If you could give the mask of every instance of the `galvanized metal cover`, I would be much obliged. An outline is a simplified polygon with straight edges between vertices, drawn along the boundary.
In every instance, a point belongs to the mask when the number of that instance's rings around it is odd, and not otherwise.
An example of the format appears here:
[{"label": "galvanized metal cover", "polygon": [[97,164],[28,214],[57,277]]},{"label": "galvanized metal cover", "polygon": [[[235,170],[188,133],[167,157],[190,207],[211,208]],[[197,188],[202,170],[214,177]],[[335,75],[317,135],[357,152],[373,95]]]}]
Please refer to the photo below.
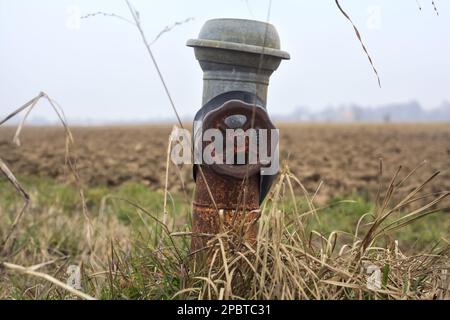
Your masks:
[{"label": "galvanized metal cover", "polygon": [[290,59],[290,54],[280,49],[280,38],[274,26],[268,23],[259,21],[242,19],[221,18],[207,21],[201,30],[198,39],[192,39],[187,41],[187,46],[197,48],[201,47],[206,48],[213,48],[236,51],[259,54],[276,57],[282,59]]}]

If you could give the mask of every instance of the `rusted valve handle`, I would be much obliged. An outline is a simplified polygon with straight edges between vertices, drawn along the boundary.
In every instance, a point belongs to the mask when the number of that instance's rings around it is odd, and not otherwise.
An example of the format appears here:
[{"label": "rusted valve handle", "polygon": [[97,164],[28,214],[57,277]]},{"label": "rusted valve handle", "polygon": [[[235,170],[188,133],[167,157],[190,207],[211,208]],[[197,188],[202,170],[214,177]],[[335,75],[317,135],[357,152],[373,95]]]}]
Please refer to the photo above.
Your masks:
[{"label": "rusted valve handle", "polygon": [[[239,100],[230,100],[218,108],[207,113],[203,121],[203,130],[214,128],[222,131],[223,137],[227,137],[226,132],[227,129],[242,129],[244,132],[249,129],[268,129],[267,140],[268,146],[271,146],[271,140],[270,130],[275,128],[268,115],[265,109],[255,104],[249,104]],[[233,177],[238,179],[242,179],[246,176],[248,177],[258,173],[262,166],[259,155],[257,154],[258,150],[248,150],[248,144],[245,142],[246,150],[246,161],[250,158],[248,153],[251,151],[257,160],[256,164],[247,164],[242,165],[230,164],[226,164],[224,158],[224,164],[212,164],[211,167],[216,173]],[[265,163],[264,166],[270,165],[270,163]],[[270,156],[270,148],[267,149]],[[235,147],[234,152],[238,151]],[[225,157],[226,152],[222,153]]]}]

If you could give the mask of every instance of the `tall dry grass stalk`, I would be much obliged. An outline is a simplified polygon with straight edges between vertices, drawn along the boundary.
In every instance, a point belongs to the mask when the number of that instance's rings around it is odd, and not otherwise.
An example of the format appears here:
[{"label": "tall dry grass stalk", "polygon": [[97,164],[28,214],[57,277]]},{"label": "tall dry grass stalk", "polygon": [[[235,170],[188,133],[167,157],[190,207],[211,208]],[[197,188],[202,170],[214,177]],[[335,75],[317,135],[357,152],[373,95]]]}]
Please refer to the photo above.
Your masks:
[{"label": "tall dry grass stalk", "polygon": [[347,13],[342,7],[339,2],[339,0],[335,0],[335,2],[339,10],[342,14],[351,24],[354,30],[356,36],[362,47],[363,51],[364,51],[375,74],[376,75],[379,87],[381,88],[381,81],[377,70],[374,65],[372,58],[369,53],[363,41],[360,33],[358,29],[350,17]]},{"label": "tall dry grass stalk", "polygon": [[[50,105],[58,117],[64,129],[65,135],[65,162],[73,177],[79,192],[83,210],[83,214],[86,220],[86,236],[88,240],[89,247],[87,251],[91,250],[92,246],[92,226],[90,221],[85,199],[83,185],[78,171],[76,158],[73,156],[72,152],[74,141],[73,136],[68,124],[63,110],[57,101],[52,98],[45,92],[40,92],[38,95],[5,117],[0,123],[2,125],[19,114],[23,111],[27,111],[26,112],[17,128],[13,141],[17,146],[21,146],[20,135],[28,117],[40,100],[46,100]],[[7,250],[7,244],[15,229],[29,204],[29,196],[6,164],[0,159],[0,170],[17,190],[24,199],[25,203],[24,207],[20,210],[10,228],[10,231],[2,242],[0,248],[3,251]]]}]

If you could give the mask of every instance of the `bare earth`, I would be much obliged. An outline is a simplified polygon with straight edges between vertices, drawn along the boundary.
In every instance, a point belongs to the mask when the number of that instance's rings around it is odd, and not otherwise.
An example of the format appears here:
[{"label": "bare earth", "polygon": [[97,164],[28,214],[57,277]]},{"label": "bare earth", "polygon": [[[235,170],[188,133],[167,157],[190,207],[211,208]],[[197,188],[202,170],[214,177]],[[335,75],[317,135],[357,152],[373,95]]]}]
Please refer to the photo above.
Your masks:
[{"label": "bare earth", "polygon": [[[425,160],[427,164],[411,177],[407,189],[417,185],[436,171],[442,172],[427,189],[431,193],[450,189],[450,124],[357,124],[353,125],[321,124],[280,124],[281,144],[281,159],[286,162],[291,170],[304,184],[310,192],[314,192],[321,180],[324,184],[319,194],[319,199],[327,199],[356,193],[367,194],[374,198],[378,188],[379,158],[383,158],[383,181],[387,184],[399,165],[403,166],[400,177],[404,177],[409,171]],[[71,128],[75,139],[75,151],[81,176],[85,184],[115,186],[128,181],[134,181],[148,185],[153,190],[164,186],[168,137],[171,130],[171,125],[152,126]],[[33,175],[49,176],[61,181],[70,181],[70,176],[64,165],[64,134],[62,129],[54,127],[26,127],[23,131],[21,140],[22,146],[18,147],[11,143],[15,128],[0,128],[0,156],[18,176]],[[179,171],[172,165],[169,177],[169,190],[180,191],[182,187]],[[187,188],[192,189],[193,185],[190,166],[184,166],[180,171]]]}]

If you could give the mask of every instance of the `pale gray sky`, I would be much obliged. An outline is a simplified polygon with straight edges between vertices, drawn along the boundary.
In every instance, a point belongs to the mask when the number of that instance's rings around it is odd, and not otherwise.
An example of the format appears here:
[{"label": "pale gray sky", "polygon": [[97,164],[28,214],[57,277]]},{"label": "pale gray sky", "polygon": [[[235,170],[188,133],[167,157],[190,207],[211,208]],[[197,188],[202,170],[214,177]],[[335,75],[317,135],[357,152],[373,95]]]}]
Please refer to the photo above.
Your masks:
[{"label": "pale gray sky", "polygon": [[[330,105],[354,103],[372,105],[417,100],[426,108],[436,107],[444,100],[450,100],[450,1],[436,1],[440,15],[436,16],[430,0],[419,0],[423,11],[419,11],[416,0],[341,0],[341,4],[357,25],[380,73],[383,88],[379,89],[375,77],[350,24],[339,12],[333,0],[273,0],[270,22],[279,30],[283,49],[291,53],[291,60],[283,62],[271,79],[268,106],[272,113],[287,114],[301,104],[317,109]],[[97,17],[82,21],[78,29],[73,18],[78,10],[82,15],[98,11],[110,12],[129,17],[129,13],[123,0],[0,0],[0,115],[4,115],[43,90],[59,101],[70,119],[117,120],[163,118],[175,119],[162,87],[135,28],[125,22],[113,18]],[[175,29],[161,38],[153,47],[154,52],[181,115],[186,116],[195,113],[201,104],[202,74],[191,49],[185,46],[187,39],[196,37],[203,23],[209,18],[230,17],[265,20],[268,0],[193,0],[189,1],[175,0],[154,1],[134,0],[134,5],[140,12],[146,34],[150,40],[167,25],[193,16],[195,20]],[[53,118],[50,108],[43,106],[35,111],[35,116]]]}]

